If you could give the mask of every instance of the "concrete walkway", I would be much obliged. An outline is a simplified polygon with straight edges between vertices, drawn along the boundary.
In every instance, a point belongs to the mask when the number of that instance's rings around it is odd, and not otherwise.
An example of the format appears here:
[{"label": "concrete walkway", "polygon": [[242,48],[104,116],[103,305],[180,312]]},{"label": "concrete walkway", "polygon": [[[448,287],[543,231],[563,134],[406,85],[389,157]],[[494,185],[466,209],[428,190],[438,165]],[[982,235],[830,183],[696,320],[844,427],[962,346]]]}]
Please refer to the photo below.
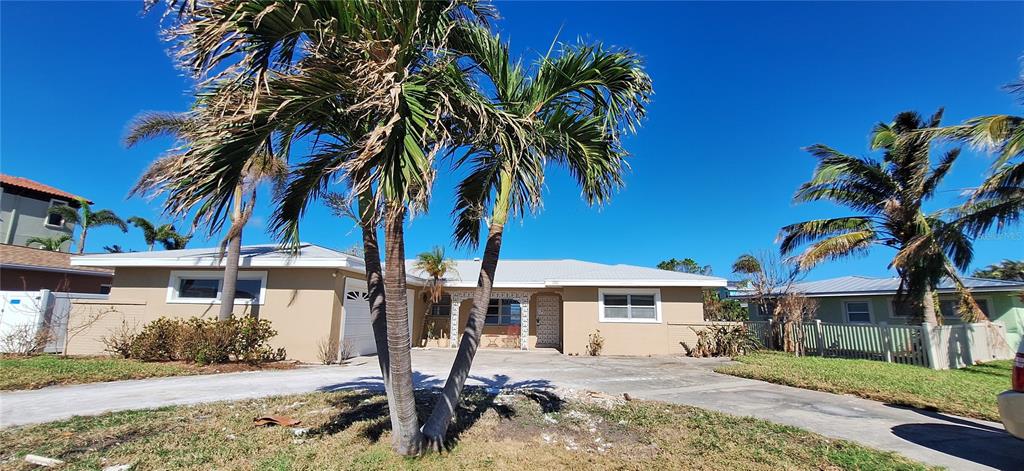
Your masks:
[{"label": "concrete walkway", "polygon": [[[549,352],[482,351],[477,355],[470,383],[497,388],[512,387],[570,387],[696,406],[738,415],[750,416],[806,429],[827,436],[854,441],[875,448],[893,451],[916,460],[953,469],[1024,469],[1024,443],[1003,432],[1001,424],[896,407],[858,398],[799,389],[717,374],[711,370],[723,361],[667,357],[641,358],[609,357],[571,357]],[[342,367],[305,367],[293,370],[237,373],[65,386],[0,394],[0,427],[60,420],[75,415],[93,415],[111,411],[238,399],[305,392],[381,386],[375,357],[361,357]],[[441,387],[453,358],[452,350],[416,350],[413,358],[418,387]]]}]

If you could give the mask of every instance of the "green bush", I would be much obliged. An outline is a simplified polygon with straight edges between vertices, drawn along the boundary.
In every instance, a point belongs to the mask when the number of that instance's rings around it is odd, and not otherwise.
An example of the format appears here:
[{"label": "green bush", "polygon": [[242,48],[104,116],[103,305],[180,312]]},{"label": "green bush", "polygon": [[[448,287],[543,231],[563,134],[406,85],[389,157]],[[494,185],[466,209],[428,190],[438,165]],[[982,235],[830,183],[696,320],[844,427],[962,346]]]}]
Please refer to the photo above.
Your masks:
[{"label": "green bush", "polygon": [[238,319],[233,317],[224,321],[194,317],[186,320],[162,317],[149,323],[131,341],[129,357],[145,361],[158,361],[179,360],[201,364],[225,363],[234,360],[254,364],[262,362],[283,360],[287,356],[284,349],[274,349],[268,341],[277,334],[268,320],[248,316]]}]

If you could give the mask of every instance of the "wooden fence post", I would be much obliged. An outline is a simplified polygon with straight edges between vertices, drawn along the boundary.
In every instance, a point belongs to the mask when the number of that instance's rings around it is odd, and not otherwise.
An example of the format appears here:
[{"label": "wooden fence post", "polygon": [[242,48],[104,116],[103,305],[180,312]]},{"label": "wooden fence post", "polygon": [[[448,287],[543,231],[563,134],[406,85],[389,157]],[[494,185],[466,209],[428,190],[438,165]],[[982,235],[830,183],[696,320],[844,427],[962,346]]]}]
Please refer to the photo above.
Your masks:
[{"label": "wooden fence post", "polygon": [[923,347],[925,351],[927,366],[933,369],[939,369],[937,362],[936,353],[933,347],[931,326],[926,322],[921,325]]},{"label": "wooden fence post", "polygon": [[820,319],[815,319],[815,326],[816,340],[818,351],[819,356],[824,356],[825,348],[824,341],[824,337],[822,329],[822,324]]},{"label": "wooden fence post", "polygon": [[893,363],[893,356],[894,348],[892,340],[891,329],[889,325],[885,322],[880,322],[879,325],[881,338],[885,356],[886,362]]}]

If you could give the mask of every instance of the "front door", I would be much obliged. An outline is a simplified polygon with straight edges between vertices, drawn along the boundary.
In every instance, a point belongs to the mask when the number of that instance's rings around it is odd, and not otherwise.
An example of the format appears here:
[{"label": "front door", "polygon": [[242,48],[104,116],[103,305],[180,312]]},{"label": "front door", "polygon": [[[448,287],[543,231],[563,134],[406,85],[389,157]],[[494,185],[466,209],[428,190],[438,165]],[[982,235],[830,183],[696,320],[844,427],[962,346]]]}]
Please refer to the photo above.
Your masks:
[{"label": "front door", "polygon": [[536,297],[537,309],[537,342],[536,346],[539,348],[561,348],[561,300],[560,296],[554,295],[539,295]]}]

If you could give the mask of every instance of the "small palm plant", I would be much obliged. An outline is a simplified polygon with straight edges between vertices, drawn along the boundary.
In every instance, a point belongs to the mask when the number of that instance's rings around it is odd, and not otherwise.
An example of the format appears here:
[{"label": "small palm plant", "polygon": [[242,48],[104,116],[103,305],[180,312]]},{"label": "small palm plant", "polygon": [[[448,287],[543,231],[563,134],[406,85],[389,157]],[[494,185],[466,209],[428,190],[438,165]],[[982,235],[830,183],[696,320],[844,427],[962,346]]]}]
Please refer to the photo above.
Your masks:
[{"label": "small palm plant", "polygon": [[[456,272],[454,260],[446,258],[444,247],[439,246],[435,246],[431,251],[419,253],[413,265],[414,268],[429,276],[424,292],[424,297],[427,302],[427,312],[429,313],[432,305],[438,303],[442,299],[444,292],[444,282],[449,272]],[[427,327],[427,317],[424,315],[424,327]],[[450,314],[457,317],[459,314],[454,312]]]},{"label": "small palm plant", "polygon": [[166,250],[176,250],[185,248],[191,237],[187,235],[180,234],[172,224],[164,224],[157,226],[148,220],[138,216],[134,216],[127,219],[127,222],[133,225],[143,231],[143,235],[149,251],[153,250],[156,243],[160,243]]},{"label": "small palm plant", "polygon": [[40,249],[50,251],[61,251],[64,244],[72,239],[72,237],[68,235],[64,234],[56,237],[31,237],[26,242],[26,246],[38,245]]},{"label": "small palm plant", "polygon": [[64,222],[79,226],[81,230],[78,243],[78,253],[82,254],[85,250],[87,234],[91,228],[106,226],[115,226],[125,233],[127,232],[127,224],[112,211],[108,209],[93,211],[90,203],[83,198],[78,198],[79,209],[75,209],[68,205],[52,206],[49,211],[52,214],[61,216]]}]

